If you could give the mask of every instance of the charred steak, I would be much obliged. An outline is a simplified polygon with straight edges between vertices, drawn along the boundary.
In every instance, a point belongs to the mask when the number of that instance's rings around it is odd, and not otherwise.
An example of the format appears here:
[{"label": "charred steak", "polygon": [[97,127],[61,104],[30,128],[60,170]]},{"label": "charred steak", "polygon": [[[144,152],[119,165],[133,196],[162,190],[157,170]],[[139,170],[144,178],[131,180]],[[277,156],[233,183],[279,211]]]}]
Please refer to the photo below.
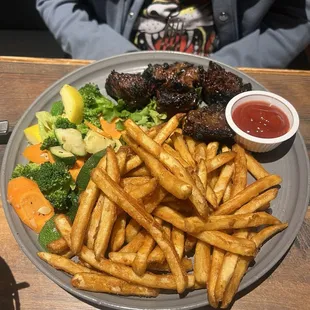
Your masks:
[{"label": "charred steak", "polygon": [[200,86],[201,75],[202,76],[205,70],[201,67],[196,67],[192,64],[186,63],[180,63],[176,62],[176,63],[170,65],[166,63],[162,65],[157,64],[153,65],[149,64],[147,69],[142,73],[143,77],[158,87],[163,86],[161,87],[172,88],[177,91],[182,91],[189,90],[196,87]]},{"label": "charred steak", "polygon": [[153,94],[153,89],[145,79],[139,74],[119,73],[113,70],[109,75],[106,81],[105,87],[108,94],[109,95],[116,100],[123,99],[125,103],[128,110],[131,111],[142,108],[148,104]]},{"label": "charred steak", "polygon": [[252,88],[251,83],[244,84],[241,78],[231,72],[227,72],[224,68],[214,62],[210,61],[208,71],[206,71],[203,78],[202,85],[203,90],[202,92],[203,100],[208,104],[227,104],[229,100],[238,94],[242,92],[251,90]]},{"label": "charred steak", "polygon": [[183,125],[183,133],[199,141],[203,141],[205,142],[213,140],[225,140],[233,138],[234,133],[227,123],[225,115],[225,105],[210,105],[194,110],[190,111],[185,118]]},{"label": "charred steak", "polygon": [[167,113],[168,119],[177,113],[185,113],[189,111],[197,108],[199,101],[199,96],[194,89],[183,93],[169,90],[171,89],[161,88],[156,91],[157,107],[158,112],[163,113],[163,112]]}]

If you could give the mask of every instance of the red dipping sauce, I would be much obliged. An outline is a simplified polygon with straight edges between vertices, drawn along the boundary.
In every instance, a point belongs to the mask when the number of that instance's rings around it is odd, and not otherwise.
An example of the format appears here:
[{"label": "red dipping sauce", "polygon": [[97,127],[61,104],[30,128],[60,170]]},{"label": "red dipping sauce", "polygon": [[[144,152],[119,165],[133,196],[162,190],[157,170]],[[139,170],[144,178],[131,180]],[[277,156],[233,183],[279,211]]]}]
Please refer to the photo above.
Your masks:
[{"label": "red dipping sauce", "polygon": [[269,103],[261,101],[252,101],[241,104],[235,108],[232,114],[232,118],[235,123],[241,130],[250,135],[261,138],[274,138],[279,137],[285,134],[289,131],[290,126],[288,118],[286,114],[281,110],[277,107],[269,104]]}]

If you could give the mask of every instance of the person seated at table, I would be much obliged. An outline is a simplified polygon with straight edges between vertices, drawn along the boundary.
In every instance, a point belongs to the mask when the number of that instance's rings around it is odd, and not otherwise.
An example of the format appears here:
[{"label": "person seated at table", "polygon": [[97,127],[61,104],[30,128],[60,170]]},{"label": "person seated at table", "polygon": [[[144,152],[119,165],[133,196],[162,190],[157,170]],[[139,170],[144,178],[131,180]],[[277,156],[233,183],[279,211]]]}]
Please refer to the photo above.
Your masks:
[{"label": "person seated at table", "polygon": [[207,56],[233,66],[281,68],[286,67],[310,42],[310,5],[309,0],[296,1],[284,0],[242,0],[236,1],[208,0],[130,0],[106,0],[36,0],[37,9],[48,27],[65,52],[73,58],[97,60],[119,54],[140,50],[172,50]]}]

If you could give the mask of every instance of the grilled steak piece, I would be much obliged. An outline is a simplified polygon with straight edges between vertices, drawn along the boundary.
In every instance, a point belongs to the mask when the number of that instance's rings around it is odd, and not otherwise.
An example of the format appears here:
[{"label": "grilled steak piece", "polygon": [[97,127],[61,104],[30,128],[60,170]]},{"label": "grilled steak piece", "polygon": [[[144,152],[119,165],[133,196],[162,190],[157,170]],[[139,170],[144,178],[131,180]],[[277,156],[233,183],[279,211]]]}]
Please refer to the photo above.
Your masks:
[{"label": "grilled steak piece", "polygon": [[225,115],[225,105],[209,105],[189,112],[186,117],[183,123],[183,133],[197,140],[206,142],[213,140],[225,140],[233,138],[234,133],[227,123]]},{"label": "grilled steak piece", "polygon": [[208,104],[227,104],[230,99],[236,95],[242,92],[248,91],[252,89],[252,85],[250,83],[244,84],[241,78],[232,73],[227,71],[219,65],[211,61],[210,60],[208,71],[205,72],[202,83],[203,90],[202,92],[203,100]]},{"label": "grilled steak piece", "polygon": [[189,111],[197,108],[199,101],[199,96],[194,89],[183,93],[181,92],[177,92],[163,87],[156,91],[157,107],[157,111],[161,113],[167,113],[168,119],[177,113],[185,113]]},{"label": "grilled steak piece", "polygon": [[168,88],[172,88],[177,91],[181,90],[185,91],[200,86],[200,81],[201,77],[204,73],[204,69],[201,67],[196,67],[192,64],[186,63],[180,63],[176,62],[176,63],[170,65],[166,63],[162,65],[157,64],[153,65],[149,64],[147,69],[142,73],[143,77],[149,81],[157,86],[162,86]]},{"label": "grilled steak piece", "polygon": [[126,108],[130,111],[142,108],[148,104],[153,94],[153,87],[139,74],[119,73],[113,70],[109,75],[106,81],[105,87],[108,94],[109,95],[116,100],[123,99],[126,105]]}]

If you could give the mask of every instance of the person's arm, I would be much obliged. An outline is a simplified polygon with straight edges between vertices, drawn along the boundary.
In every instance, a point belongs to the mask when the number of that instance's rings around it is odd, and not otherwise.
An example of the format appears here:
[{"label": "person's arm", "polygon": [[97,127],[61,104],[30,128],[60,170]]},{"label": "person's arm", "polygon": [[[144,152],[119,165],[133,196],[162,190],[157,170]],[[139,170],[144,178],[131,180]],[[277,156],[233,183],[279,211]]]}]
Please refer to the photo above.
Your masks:
[{"label": "person's arm", "polygon": [[[271,10],[264,19],[259,29],[253,32],[241,39],[222,48],[210,56],[211,58],[233,66],[248,67],[284,68],[303,50],[310,44],[310,0],[305,0],[304,7],[294,7],[294,1],[291,6],[287,6],[280,4],[279,7],[283,6],[282,13],[278,10]],[[301,3],[299,0],[295,3]]]},{"label": "person's arm", "polygon": [[115,31],[107,24],[100,24],[95,20],[91,20],[87,12],[78,8],[78,0],[37,0],[36,7],[47,26],[61,46],[63,50],[74,58],[85,59],[92,59],[96,60],[130,51],[138,50],[133,44]]}]

